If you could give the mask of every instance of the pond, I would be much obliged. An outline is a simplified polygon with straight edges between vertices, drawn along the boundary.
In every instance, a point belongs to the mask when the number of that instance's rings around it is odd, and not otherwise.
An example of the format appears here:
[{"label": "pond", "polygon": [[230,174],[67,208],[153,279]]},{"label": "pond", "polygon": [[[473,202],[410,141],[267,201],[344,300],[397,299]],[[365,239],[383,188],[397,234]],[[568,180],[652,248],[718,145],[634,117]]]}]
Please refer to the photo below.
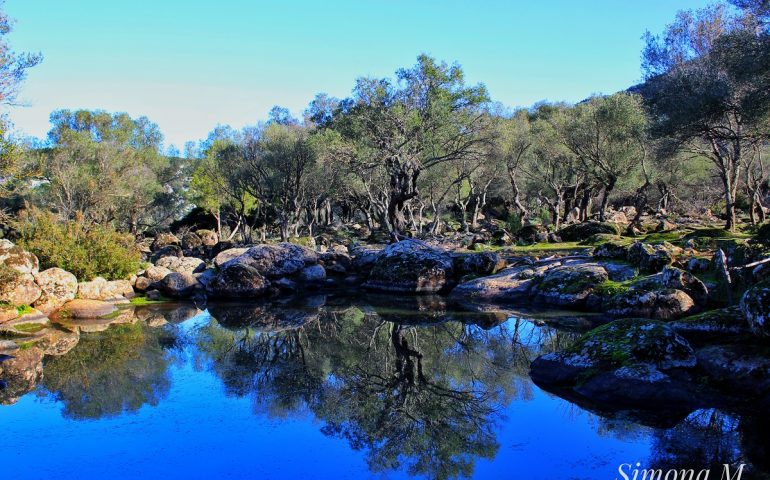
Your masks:
[{"label": "pond", "polygon": [[623,463],[630,479],[634,468],[715,468],[712,478],[720,477],[722,464],[754,463],[752,472],[761,475],[767,427],[763,416],[708,409],[673,418],[637,412],[609,411],[574,404],[535,386],[528,376],[530,362],[540,354],[568,347],[595,319],[562,313],[526,312],[493,308],[467,310],[447,304],[443,297],[388,297],[334,295],[254,304],[211,304],[202,310],[190,304],[137,307],[112,324],[82,323],[79,341],[64,354],[43,356],[32,347],[3,362],[18,362],[15,378],[2,379],[0,394],[0,459],[4,478],[387,478],[439,478],[616,479]]}]

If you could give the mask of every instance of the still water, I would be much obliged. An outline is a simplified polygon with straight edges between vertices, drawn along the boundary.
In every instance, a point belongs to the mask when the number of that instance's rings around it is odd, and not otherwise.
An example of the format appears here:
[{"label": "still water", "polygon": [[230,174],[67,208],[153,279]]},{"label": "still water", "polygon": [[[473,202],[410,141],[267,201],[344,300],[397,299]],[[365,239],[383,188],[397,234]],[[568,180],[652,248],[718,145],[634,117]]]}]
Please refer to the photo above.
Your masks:
[{"label": "still water", "polygon": [[528,377],[529,364],[537,355],[569,346],[591,322],[591,318],[507,311],[465,312],[438,297],[392,298],[315,296],[283,303],[210,305],[202,310],[190,305],[140,307],[114,325],[82,324],[79,342],[66,353],[30,360],[25,381],[6,381],[0,391],[0,470],[4,479],[171,478],[443,478],[616,479],[619,465],[698,467],[745,460],[758,440],[742,427],[746,420],[726,412],[702,409],[682,418],[641,422],[629,413],[595,414],[536,387]]}]

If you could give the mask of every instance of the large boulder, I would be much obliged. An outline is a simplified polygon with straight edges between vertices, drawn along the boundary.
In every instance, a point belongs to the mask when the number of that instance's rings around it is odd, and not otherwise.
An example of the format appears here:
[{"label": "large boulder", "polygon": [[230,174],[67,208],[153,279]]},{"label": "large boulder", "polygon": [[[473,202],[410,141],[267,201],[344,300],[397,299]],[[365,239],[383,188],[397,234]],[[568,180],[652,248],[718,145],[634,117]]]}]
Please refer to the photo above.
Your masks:
[{"label": "large boulder", "polygon": [[205,289],[212,297],[236,299],[241,298],[253,298],[261,296],[266,293],[270,285],[270,281],[263,276],[253,267],[243,263],[227,262],[216,274],[209,282]]},{"label": "large boulder", "polygon": [[303,283],[313,285],[319,285],[323,283],[326,279],[326,271],[323,266],[319,265],[311,265],[301,270],[297,275],[297,280]]},{"label": "large boulder", "polygon": [[7,239],[0,239],[0,262],[22,274],[36,274],[39,270],[39,262],[37,257],[33,254],[15,245]]},{"label": "large boulder", "polygon": [[181,247],[177,245],[167,245],[154,252],[150,258],[153,263],[157,263],[157,261],[165,257],[183,257],[184,253]]},{"label": "large boulder", "polygon": [[35,274],[35,281],[40,287],[42,291],[40,298],[35,301],[33,305],[36,309],[48,314],[57,309],[67,302],[75,298],[78,288],[77,278],[71,273],[59,268],[51,268]]},{"label": "large boulder", "polygon": [[28,273],[24,274],[20,273],[12,268],[0,263],[0,302],[6,303],[12,306],[31,305],[41,297],[42,291],[35,281],[33,275]]},{"label": "large boulder", "polygon": [[153,282],[158,282],[162,280],[173,271],[165,267],[155,265],[151,266],[144,271],[142,275],[143,277],[147,278]]},{"label": "large boulder", "polygon": [[151,250],[155,252],[167,246],[180,246],[181,242],[178,237],[170,233],[159,233],[152,242],[151,246]]},{"label": "large boulder", "polygon": [[450,298],[456,301],[478,301],[482,302],[493,301],[507,303],[512,303],[528,299],[535,283],[536,269],[526,265],[526,267],[514,267],[505,269],[493,275],[474,279],[460,284],[451,291]]},{"label": "large boulder", "polygon": [[633,287],[625,291],[612,296],[605,300],[603,308],[608,315],[615,317],[638,317],[668,320],[679,318],[697,312],[698,308],[692,298],[682,290],[668,288],[652,289]]},{"label": "large boulder", "polygon": [[698,314],[685,317],[668,323],[676,332],[686,338],[701,342],[710,341],[730,341],[735,339],[744,340],[752,335],[748,322],[738,306],[732,306],[726,308],[706,311]]},{"label": "large boulder", "polygon": [[636,242],[629,247],[627,254],[627,258],[630,263],[637,266],[643,271],[651,273],[655,273],[661,271],[666,265],[671,265],[682,252],[682,249],[667,242],[653,245],[640,242]]},{"label": "large boulder", "polygon": [[451,285],[453,279],[454,269],[452,258],[449,254],[419,241],[408,239],[387,246],[378,257],[364,286],[368,289],[382,291],[416,293],[432,293],[440,291]]},{"label": "large boulder", "polygon": [[194,232],[188,232],[182,235],[181,241],[181,245],[183,249],[187,251],[194,250],[201,248],[203,245],[202,239]]},{"label": "large boulder", "polygon": [[96,277],[93,281],[84,282],[78,283],[77,297],[81,299],[106,301],[113,302],[124,302],[129,298],[133,297],[134,293],[134,289],[129,280],[120,280],[108,281],[101,277]]},{"label": "large boulder", "polygon": [[607,222],[600,222],[590,221],[588,222],[578,223],[566,226],[557,232],[557,235],[564,241],[583,241],[596,234],[604,234],[617,235],[621,234],[620,229],[617,225]]},{"label": "large boulder", "polygon": [[661,280],[664,287],[678,289],[683,291],[689,295],[695,302],[698,306],[703,306],[708,302],[709,294],[708,289],[702,281],[689,272],[672,266],[665,266],[661,273]]},{"label": "large boulder", "polygon": [[358,272],[368,273],[377,261],[382,250],[382,248],[363,247],[357,247],[352,249],[352,268]]},{"label": "large boulder", "polygon": [[159,284],[159,288],[166,296],[177,298],[186,298],[192,295],[199,284],[198,280],[190,273],[186,273],[172,272],[165,277]]},{"label": "large boulder", "polygon": [[761,282],[746,291],[740,301],[740,307],[748,322],[749,326],[754,333],[761,337],[766,337],[770,336],[770,282]]},{"label": "large boulder", "polygon": [[214,247],[219,242],[219,238],[216,232],[206,229],[202,229],[195,232],[199,237],[203,246],[208,247]]},{"label": "large boulder", "polygon": [[227,263],[238,263],[250,266],[259,272],[262,276],[272,279],[283,277],[295,274],[307,267],[318,263],[318,255],[312,249],[291,243],[280,243],[276,245],[263,244],[251,247],[243,254]]},{"label": "large boulder", "polygon": [[249,247],[238,247],[234,248],[226,249],[218,253],[214,259],[214,265],[217,267],[221,267],[226,263],[241,256],[249,250]]},{"label": "large boulder", "polygon": [[538,385],[571,388],[578,394],[591,400],[615,404],[641,406],[647,408],[653,408],[659,405],[673,405],[692,402],[693,398],[689,386],[676,380],[669,372],[680,369],[692,369],[697,363],[695,354],[689,343],[666,324],[651,320],[626,319],[614,321],[588,332],[572,347],[562,352],[547,354],[538,358],[532,363],[530,375]]},{"label": "large boulder", "polygon": [[98,300],[78,299],[74,299],[63,305],[57,314],[60,318],[72,318],[76,319],[87,318],[100,318],[112,314],[117,310],[114,304],[107,302]]},{"label": "large boulder", "polygon": [[467,253],[453,254],[453,258],[455,273],[459,276],[467,275],[480,276],[492,275],[506,266],[505,260],[496,253],[492,252],[480,252],[478,253]]},{"label": "large boulder", "polygon": [[573,265],[563,265],[547,270],[536,288],[536,301],[549,305],[564,306],[582,308],[586,306],[586,301],[599,285],[608,280],[608,273],[602,266],[594,263],[586,263]]},{"label": "large boulder", "polygon": [[172,256],[159,259],[156,263],[156,267],[161,267],[166,268],[173,272],[188,274],[192,274],[202,272],[206,267],[205,262],[199,258],[191,257],[179,257]]}]

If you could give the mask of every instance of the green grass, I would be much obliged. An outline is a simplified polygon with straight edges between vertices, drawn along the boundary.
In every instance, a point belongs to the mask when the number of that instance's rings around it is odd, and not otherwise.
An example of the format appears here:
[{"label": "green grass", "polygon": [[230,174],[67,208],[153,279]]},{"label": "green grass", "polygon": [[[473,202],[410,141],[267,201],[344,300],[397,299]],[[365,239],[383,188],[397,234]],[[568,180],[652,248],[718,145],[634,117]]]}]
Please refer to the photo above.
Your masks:
[{"label": "green grass", "polygon": [[500,251],[515,253],[520,253],[535,254],[539,252],[582,252],[591,248],[578,242],[563,242],[561,243],[536,243],[529,245],[518,245],[503,247],[499,247]]},{"label": "green grass", "polygon": [[624,293],[628,291],[633,280],[630,280],[622,282],[613,281],[608,279],[596,286],[595,293],[604,296],[613,296],[618,295]]},{"label": "green grass", "polygon": [[45,325],[37,323],[26,323],[24,324],[15,325],[13,328],[15,331],[25,333],[35,333],[46,328]]},{"label": "green grass", "polygon": [[16,308],[18,315],[21,316],[33,313],[35,312],[35,309],[28,305],[17,306]]},{"label": "green grass", "polygon": [[161,296],[160,300],[151,300],[144,296],[136,296],[130,300],[130,304],[135,306],[139,306],[152,305],[164,303],[171,301],[171,299]]}]

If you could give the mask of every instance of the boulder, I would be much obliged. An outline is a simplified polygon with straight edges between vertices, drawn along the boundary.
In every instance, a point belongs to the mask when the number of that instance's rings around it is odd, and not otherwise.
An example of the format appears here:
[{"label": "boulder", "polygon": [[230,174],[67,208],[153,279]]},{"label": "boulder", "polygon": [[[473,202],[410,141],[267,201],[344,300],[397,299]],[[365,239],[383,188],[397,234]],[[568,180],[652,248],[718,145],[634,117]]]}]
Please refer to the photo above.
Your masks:
[{"label": "boulder", "polygon": [[746,291],[740,301],[740,308],[747,320],[750,328],[755,335],[762,337],[766,337],[770,336],[770,282],[761,282]]},{"label": "boulder", "polygon": [[536,243],[544,238],[547,240],[548,230],[544,226],[536,224],[529,224],[522,226],[516,234],[516,237],[522,242],[529,244]]},{"label": "boulder", "polygon": [[166,268],[173,272],[188,274],[192,274],[202,272],[206,267],[205,262],[199,258],[191,257],[178,257],[173,256],[169,257],[160,258],[156,263],[156,267],[161,267]]},{"label": "boulder", "polygon": [[308,284],[312,284],[317,285],[323,283],[326,279],[326,271],[323,266],[319,265],[311,265],[313,266],[306,267],[299,272],[297,276],[297,280],[303,283]]},{"label": "boulder", "polygon": [[149,267],[143,272],[142,276],[154,282],[159,282],[169,274],[173,272],[165,267],[155,265]]},{"label": "boulder", "polygon": [[636,242],[629,247],[627,254],[627,258],[629,262],[637,266],[643,271],[651,273],[656,273],[662,270],[665,265],[671,265],[678,256],[682,254],[682,249],[666,242],[660,244],[652,245],[640,242]]},{"label": "boulder", "polygon": [[689,272],[672,266],[665,266],[661,273],[661,279],[662,285],[666,288],[671,288],[681,290],[688,294],[698,306],[705,306],[708,301],[709,295],[708,289],[702,281]]},{"label": "boulder", "polygon": [[238,248],[232,248],[224,250],[217,254],[214,260],[214,265],[217,267],[221,267],[226,263],[234,259],[239,257],[248,251],[250,247],[240,247]]},{"label": "boulder", "polygon": [[180,246],[181,242],[178,237],[170,233],[159,233],[152,242],[151,246],[151,250],[155,252],[167,246]]},{"label": "boulder", "polygon": [[37,257],[33,254],[15,245],[7,239],[0,239],[0,262],[22,274],[28,274],[33,275],[39,272],[39,262]]},{"label": "boulder", "polygon": [[536,287],[536,301],[544,304],[577,308],[582,308],[586,306],[586,301],[598,285],[608,280],[608,273],[602,266],[594,263],[583,263],[585,264],[564,265],[553,268],[545,272],[541,280]]},{"label": "boulder", "polygon": [[223,266],[211,280],[206,288],[207,292],[212,296],[218,298],[251,298],[258,297],[265,294],[271,283],[254,268],[246,264],[229,262]]},{"label": "boulder", "polygon": [[583,241],[596,234],[604,234],[619,235],[621,232],[617,225],[606,222],[600,222],[590,221],[588,222],[578,223],[566,226],[557,232],[558,236],[564,241]]},{"label": "boulder", "polygon": [[147,277],[138,277],[134,285],[135,291],[141,292],[145,292],[151,288],[155,282],[151,279]]},{"label": "boulder", "polygon": [[67,302],[75,298],[78,288],[77,278],[71,273],[59,268],[51,268],[35,274],[35,281],[40,287],[42,291],[40,298],[35,301],[33,306],[44,313],[49,314],[60,307]]},{"label": "boulder", "polygon": [[610,259],[625,260],[627,257],[629,246],[627,243],[614,239],[605,242],[595,248],[593,255],[597,258],[606,259]]},{"label": "boulder", "polygon": [[174,245],[168,245],[163,247],[158,250],[151,256],[151,260],[153,263],[157,263],[159,259],[166,257],[183,257],[184,255],[183,251],[180,246]]},{"label": "boulder", "polygon": [[195,250],[201,248],[203,245],[202,239],[195,233],[191,232],[187,232],[182,236],[181,241],[181,245],[184,250]]},{"label": "boulder", "polygon": [[531,366],[530,376],[539,385],[571,388],[578,394],[591,400],[615,404],[641,406],[647,408],[693,402],[693,397],[688,384],[679,383],[669,372],[678,369],[692,369],[697,363],[695,353],[689,343],[666,324],[651,320],[625,319],[615,321],[592,330],[579,339],[572,347],[562,352],[547,354],[536,359]]},{"label": "boulder", "polygon": [[57,314],[60,317],[79,319],[84,318],[100,318],[111,314],[117,310],[114,304],[108,302],[97,300],[79,299],[75,299],[64,304]]},{"label": "boulder", "polygon": [[480,301],[484,302],[491,301],[506,303],[510,303],[528,299],[533,287],[536,273],[535,269],[528,267],[514,267],[505,269],[493,275],[475,279],[462,283],[453,289],[449,297],[456,301]]},{"label": "boulder", "polygon": [[625,262],[609,260],[601,260],[596,262],[603,267],[607,271],[609,279],[616,282],[624,282],[633,279],[639,275],[639,269]]},{"label": "boulder", "polygon": [[2,275],[2,280],[0,280],[0,301],[14,306],[31,305],[40,298],[42,294],[42,290],[35,281],[33,275],[28,273],[22,274],[15,270],[6,267],[6,274]]},{"label": "boulder", "polygon": [[20,397],[34,389],[38,381],[42,378],[43,370],[42,362],[44,354],[42,349],[35,347],[16,350],[11,357],[0,362],[0,379],[3,380],[4,388],[0,389],[0,404],[5,405],[9,405],[17,402]]},{"label": "boulder", "polygon": [[352,268],[358,272],[367,273],[374,266],[382,250],[378,248],[364,247],[357,247],[352,250]]},{"label": "boulder", "polygon": [[756,396],[767,394],[770,389],[770,359],[767,355],[766,348],[748,345],[715,345],[701,349],[696,353],[698,361],[699,370],[709,378],[709,383],[734,394],[749,394]]},{"label": "boulder", "polygon": [[206,229],[202,229],[195,232],[199,237],[203,246],[208,247],[214,247],[219,242],[219,238],[216,232]]},{"label": "boulder", "polygon": [[729,341],[735,339],[744,339],[751,336],[751,332],[748,322],[738,306],[734,306],[721,309],[711,310],[669,322],[669,324],[677,333],[686,338],[698,341]]},{"label": "boulder", "polygon": [[276,245],[263,244],[252,247],[238,257],[226,263],[240,263],[251,267],[258,271],[261,275],[270,279],[283,277],[295,274],[307,266],[317,264],[318,256],[314,251],[306,247],[290,243],[280,243]]},{"label": "boulder", "polygon": [[452,255],[455,272],[458,276],[468,275],[481,276],[491,275],[495,273],[506,266],[505,260],[496,253],[492,252],[480,252],[467,254],[463,253]]},{"label": "boulder", "polygon": [[603,310],[609,315],[615,317],[639,317],[665,320],[676,319],[694,313],[698,310],[692,298],[682,290],[672,289],[657,289],[649,290],[645,288],[631,288],[626,291],[612,296],[604,301]]},{"label": "boulder", "polygon": [[161,292],[170,297],[179,298],[186,298],[192,295],[199,283],[195,276],[190,273],[184,273],[172,272],[161,281],[158,286]]},{"label": "boulder", "polygon": [[409,239],[388,245],[379,255],[364,286],[372,290],[396,292],[421,293],[432,293],[440,291],[451,285],[454,272],[452,257],[447,253],[429,246],[422,242]]},{"label": "boulder", "polygon": [[88,282],[82,282],[78,284],[77,298],[91,300],[97,300],[113,302],[125,302],[134,295],[134,290],[128,280],[122,280],[108,281],[102,277],[98,277],[93,280]]}]

